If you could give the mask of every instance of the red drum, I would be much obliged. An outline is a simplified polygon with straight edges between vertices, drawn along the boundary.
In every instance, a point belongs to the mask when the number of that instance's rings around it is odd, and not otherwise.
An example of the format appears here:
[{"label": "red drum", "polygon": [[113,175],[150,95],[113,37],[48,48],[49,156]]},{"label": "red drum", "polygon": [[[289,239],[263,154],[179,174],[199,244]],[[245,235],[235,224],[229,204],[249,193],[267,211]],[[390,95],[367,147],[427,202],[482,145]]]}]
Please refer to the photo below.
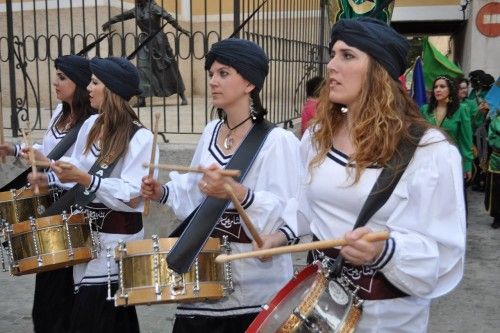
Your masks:
[{"label": "red drum", "polygon": [[313,332],[322,333],[331,332],[350,333],[354,331],[362,312],[361,305],[362,301],[357,298],[354,291],[350,291],[350,283],[344,277],[337,279],[329,279],[327,267],[319,262],[307,266],[281,289],[268,305],[264,306],[261,312],[247,329],[246,333],[305,332]]}]

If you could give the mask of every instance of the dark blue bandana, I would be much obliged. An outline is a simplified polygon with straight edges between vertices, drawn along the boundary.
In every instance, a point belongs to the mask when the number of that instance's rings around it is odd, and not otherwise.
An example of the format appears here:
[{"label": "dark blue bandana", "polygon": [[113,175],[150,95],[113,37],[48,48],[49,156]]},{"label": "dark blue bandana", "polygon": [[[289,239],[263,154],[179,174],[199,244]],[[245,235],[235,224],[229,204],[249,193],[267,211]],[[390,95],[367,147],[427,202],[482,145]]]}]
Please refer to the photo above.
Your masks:
[{"label": "dark blue bandana", "polygon": [[397,80],[404,72],[407,66],[407,56],[409,48],[409,44],[405,37],[396,32],[394,29],[379,20],[367,17],[361,17],[354,19],[343,19],[336,23],[332,29],[331,33],[330,50],[336,41],[340,40],[344,42],[348,45],[356,48],[368,54],[384,67],[393,79]]},{"label": "dark blue bandana", "polygon": [[139,77],[137,69],[130,61],[125,58],[119,57],[100,58],[96,57],[90,61],[90,67],[92,72],[99,80],[103,82],[106,87],[113,92],[128,101],[134,96],[143,93],[139,88]]},{"label": "dark blue bandana", "polygon": [[262,49],[262,48],[253,42],[246,40],[234,38],[230,38],[218,42],[212,45],[211,50],[207,53],[205,61],[205,69],[209,70],[215,60],[219,63],[233,67],[240,75],[255,86],[257,91],[261,90],[269,69],[268,63],[269,61],[267,56]]}]

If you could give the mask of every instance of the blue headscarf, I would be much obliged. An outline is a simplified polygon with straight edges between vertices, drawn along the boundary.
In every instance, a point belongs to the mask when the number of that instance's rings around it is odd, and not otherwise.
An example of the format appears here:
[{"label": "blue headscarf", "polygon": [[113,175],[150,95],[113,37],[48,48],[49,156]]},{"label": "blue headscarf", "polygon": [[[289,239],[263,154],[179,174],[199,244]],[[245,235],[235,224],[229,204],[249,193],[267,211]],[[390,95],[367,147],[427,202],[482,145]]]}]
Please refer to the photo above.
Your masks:
[{"label": "blue headscarf", "polygon": [[128,101],[135,95],[140,95],[142,92],[139,86],[139,77],[137,68],[128,60],[122,57],[117,57],[99,58],[97,57],[90,60],[90,67],[92,72],[99,80],[103,82],[106,87],[113,92]]},{"label": "blue headscarf", "polygon": [[396,80],[403,74],[407,66],[407,56],[409,48],[409,44],[405,37],[401,35],[392,28],[383,22],[373,18],[365,17],[361,17],[353,19],[342,19],[336,23],[332,29],[331,33],[330,50],[336,41],[340,40],[344,42],[348,45],[356,48],[368,54],[384,67],[393,79]]},{"label": "blue headscarf", "polygon": [[61,71],[72,81],[78,86],[85,89],[90,82],[91,78],[91,72],[89,64],[89,60],[81,56],[73,55],[67,55],[58,57],[55,61],[55,68]]},{"label": "blue headscarf", "polygon": [[257,92],[261,90],[269,70],[268,62],[269,61],[267,56],[260,46],[253,42],[246,40],[234,38],[228,38],[212,45],[211,49],[207,54],[205,60],[205,69],[209,70],[215,60],[223,64],[233,67],[239,74],[256,87]]}]

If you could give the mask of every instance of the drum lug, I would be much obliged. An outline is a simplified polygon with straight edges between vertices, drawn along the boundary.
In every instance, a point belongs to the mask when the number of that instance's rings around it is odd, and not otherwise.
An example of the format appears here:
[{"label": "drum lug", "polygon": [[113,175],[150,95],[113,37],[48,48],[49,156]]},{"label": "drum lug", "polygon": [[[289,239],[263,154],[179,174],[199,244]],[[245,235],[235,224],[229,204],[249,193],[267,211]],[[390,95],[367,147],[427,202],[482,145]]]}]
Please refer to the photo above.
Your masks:
[{"label": "drum lug", "polygon": [[[224,296],[226,296],[230,294],[234,291],[233,279],[232,274],[232,267],[230,262],[227,262],[223,264],[224,279],[225,283],[224,282],[223,292]],[[223,242],[221,248],[223,252],[227,255],[231,255],[231,249],[230,244],[226,235],[224,235],[223,238]]]},{"label": "drum lug", "polygon": [[38,235],[38,231],[36,223],[36,219],[31,216],[30,215],[29,221],[30,219],[30,224],[31,228],[33,241],[35,250],[35,252],[37,256],[38,267],[42,267],[43,266],[43,262],[41,254],[41,245],[39,242]]},{"label": "drum lug", "polygon": [[363,305],[364,300],[357,296],[357,292],[359,291],[360,287],[352,282],[346,275],[342,274],[341,275],[337,280],[347,291],[351,294],[353,302],[353,306],[359,308]]},{"label": "drum lug", "polygon": [[12,236],[13,230],[11,226],[7,221],[4,225],[3,232],[4,232],[4,236],[7,240],[8,246],[8,255],[10,263],[11,273],[12,274],[17,270],[19,266],[18,266],[17,262],[14,257],[14,253],[12,243]]},{"label": "drum lug", "polygon": [[321,332],[318,326],[307,318],[307,317],[302,314],[298,308],[295,308],[293,311],[293,316],[294,314],[299,320],[303,322],[303,324],[307,327],[307,331],[315,333],[316,332],[320,333]]},{"label": "drum lug", "polygon": [[68,250],[67,249],[68,255],[68,257],[73,258],[74,258],[74,252],[73,250],[71,236],[69,227],[68,222],[69,219],[65,210],[62,213],[62,218],[66,234]]},{"label": "drum lug", "polygon": [[90,232],[92,257],[95,258],[97,257],[101,250],[101,246],[98,231],[95,231],[95,232],[97,236],[97,240],[96,241],[96,237],[92,228],[93,220],[89,215],[91,215],[85,213],[86,217],[88,220],[89,228]]},{"label": "drum lug", "polygon": [[11,189],[10,191],[14,207],[15,223],[19,223],[19,214],[17,202],[17,190],[15,189]]},{"label": "drum lug", "polygon": [[7,271],[5,263],[4,250],[4,242],[6,242],[6,238],[4,228],[5,220],[3,219],[1,219],[0,231],[2,236],[0,240],[0,251],[1,259],[2,271],[5,272]]},{"label": "drum lug", "polygon": [[159,239],[158,235],[152,235],[153,258],[153,269],[154,287],[155,293],[158,301],[161,300],[161,296],[162,292],[160,285],[160,257],[159,259],[160,253]]},{"label": "drum lug", "polygon": [[193,294],[197,296],[199,295],[200,288],[199,277],[199,263],[198,256],[195,260],[194,264],[195,276],[195,284],[193,287]]},{"label": "drum lug", "polygon": [[[125,291],[124,281],[123,266],[123,258],[124,256],[127,252],[126,243],[122,240],[118,241],[118,246],[117,250],[119,257],[119,262],[118,260],[119,268],[119,283],[120,293],[119,297],[124,299],[126,300],[128,299],[128,295]],[[111,269],[110,267],[109,270]]]},{"label": "drum lug", "polygon": [[106,249],[106,253],[107,271],[107,296],[106,300],[109,301],[115,300],[114,299],[114,297],[112,297],[111,286],[111,260],[112,256],[111,251],[111,247],[108,246]]}]

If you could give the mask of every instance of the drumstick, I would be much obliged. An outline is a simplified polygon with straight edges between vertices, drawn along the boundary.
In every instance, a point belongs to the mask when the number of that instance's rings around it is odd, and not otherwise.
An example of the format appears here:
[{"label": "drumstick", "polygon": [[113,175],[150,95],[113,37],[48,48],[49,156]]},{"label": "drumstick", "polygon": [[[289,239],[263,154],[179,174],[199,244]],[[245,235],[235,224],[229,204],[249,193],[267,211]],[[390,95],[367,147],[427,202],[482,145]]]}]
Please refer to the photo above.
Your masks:
[{"label": "drumstick", "polygon": [[[177,165],[165,164],[151,164],[145,163],[144,162],[143,167],[151,167],[166,170],[184,172],[190,172],[203,173],[207,171],[207,170],[201,167],[189,167]],[[219,169],[218,172],[223,176],[236,177],[240,176],[241,172],[240,170],[232,169]]]},{"label": "drumstick", "polygon": [[[5,142],[3,124],[3,99],[2,92],[0,89],[0,144],[2,144],[2,146]],[[6,162],[6,157],[4,156],[3,155],[1,159],[3,164],[7,163]]]},{"label": "drumstick", "polygon": [[[265,257],[288,253],[302,252],[311,250],[315,250],[331,248],[339,246],[343,246],[347,244],[346,240],[344,238],[340,239],[336,239],[319,241],[309,243],[278,247],[269,249],[246,252],[232,255],[218,255],[216,258],[216,262],[221,263],[234,260],[257,257]],[[380,231],[366,234],[361,238],[370,242],[380,241],[388,239],[390,235],[388,231]]]},{"label": "drumstick", "polygon": [[[153,166],[155,162],[156,154],[156,150],[158,131],[159,122],[160,114],[158,111],[155,115],[154,134],[153,143],[150,162],[149,169],[148,177],[152,179],[154,172],[154,168]],[[144,205],[144,209],[143,214],[146,216],[150,215],[149,214],[150,204],[150,200],[146,198]]]},{"label": "drumstick", "polygon": [[254,226],[250,218],[244,209],[241,205],[233,190],[232,186],[226,183],[224,187],[227,193],[232,201],[234,206],[237,210],[239,214],[242,218],[253,239],[254,239],[258,246],[261,247],[263,243],[262,239],[257,231]]},{"label": "drumstick", "polygon": [[[34,152],[32,147],[32,143],[31,132],[27,133],[26,134],[23,128],[22,130],[23,136],[26,142],[26,144],[28,148],[28,154],[30,162],[31,162],[32,168],[33,177],[36,178],[37,176],[37,167]],[[34,184],[34,193],[35,195],[39,195],[39,189],[38,184]],[[27,129],[31,129],[30,123],[31,122],[27,121]]]},{"label": "drumstick", "polygon": [[[49,161],[44,161],[36,160],[36,165],[43,168],[50,168],[51,166],[51,162]],[[72,168],[73,167],[69,164],[64,162],[62,162],[57,165],[62,169],[66,169],[67,170]]]}]

